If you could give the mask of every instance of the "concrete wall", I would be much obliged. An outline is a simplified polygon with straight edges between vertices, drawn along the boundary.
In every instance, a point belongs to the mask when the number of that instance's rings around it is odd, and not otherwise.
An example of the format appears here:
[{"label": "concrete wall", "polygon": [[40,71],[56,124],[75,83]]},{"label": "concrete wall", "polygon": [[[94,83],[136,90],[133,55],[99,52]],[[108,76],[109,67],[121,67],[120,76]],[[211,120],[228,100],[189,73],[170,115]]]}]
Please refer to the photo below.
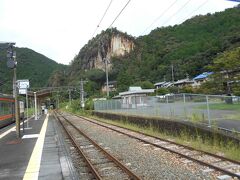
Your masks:
[{"label": "concrete wall", "polygon": [[234,134],[222,131],[223,130],[213,129],[193,123],[189,122],[183,122],[175,120],[164,119],[156,118],[152,118],[137,116],[131,116],[116,114],[97,112],[93,112],[93,114],[99,117],[112,120],[115,121],[119,121],[131,123],[136,124],[141,127],[152,127],[156,128],[156,130],[174,135],[174,136],[178,136],[182,132],[186,133],[193,138],[200,137],[204,140],[207,139],[212,141],[213,142],[226,143],[231,141],[233,142],[240,147],[240,139],[239,135]]}]

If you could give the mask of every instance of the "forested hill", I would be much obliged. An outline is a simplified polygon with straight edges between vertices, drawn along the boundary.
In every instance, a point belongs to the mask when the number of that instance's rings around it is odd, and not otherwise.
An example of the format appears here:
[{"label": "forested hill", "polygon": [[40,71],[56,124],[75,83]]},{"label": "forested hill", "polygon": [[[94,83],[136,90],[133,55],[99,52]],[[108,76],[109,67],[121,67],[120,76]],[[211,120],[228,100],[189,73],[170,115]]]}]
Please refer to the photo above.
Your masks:
[{"label": "forested hill", "polygon": [[[59,71],[52,76],[50,80],[51,84],[61,85],[68,84],[78,84],[80,79],[88,79],[87,87],[89,95],[97,93],[105,81],[105,76],[104,69],[98,67],[97,59],[102,60],[106,55],[110,60],[112,69],[109,72],[109,80],[117,80],[117,91],[123,91],[132,85],[141,85],[141,83],[145,83],[149,84],[159,82],[165,80],[171,80],[171,68],[173,65],[174,73],[174,80],[178,80],[187,76],[191,78],[203,72],[208,70],[208,67],[218,55],[224,52],[240,47],[240,6],[234,8],[228,9],[223,12],[218,12],[214,14],[201,15],[192,18],[179,25],[159,28],[153,30],[150,34],[134,38],[124,33],[124,39],[131,39],[134,45],[130,43],[123,47],[132,47],[122,56],[107,56],[107,52],[112,49],[109,42],[109,37],[113,37],[112,32],[122,33],[115,29],[108,29],[89,41],[80,51],[79,55],[75,57],[70,66],[70,71],[64,76],[63,72]],[[117,44],[131,41],[125,40],[118,40]]]},{"label": "forested hill", "polygon": [[143,81],[147,80],[153,82],[151,83],[162,81],[164,77],[168,80],[171,80],[171,64],[174,68],[174,74],[175,80],[186,77],[187,74],[192,77],[202,72],[207,70],[206,66],[212,63],[213,60],[218,54],[230,49],[240,46],[240,6],[234,8],[228,9],[223,12],[219,12],[214,14],[209,14],[202,16],[197,16],[184,22],[183,24],[155,29],[149,35],[141,36],[136,39],[136,46],[133,52],[124,58],[125,60],[118,61],[118,57],[114,59],[113,77],[118,79],[118,86],[125,83],[126,87],[134,82]]},{"label": "forested hill", "polygon": [[[67,67],[66,65],[59,64],[43,55],[36,52],[30,49],[26,48],[17,48],[16,46],[15,50],[17,54],[17,79],[29,79],[30,81],[30,86],[33,87],[39,87],[46,86],[49,78],[53,72],[63,69]],[[1,49],[0,52],[0,92],[10,93],[12,88],[12,76],[13,70],[9,69],[6,64],[7,60],[6,55],[6,50]]]}]

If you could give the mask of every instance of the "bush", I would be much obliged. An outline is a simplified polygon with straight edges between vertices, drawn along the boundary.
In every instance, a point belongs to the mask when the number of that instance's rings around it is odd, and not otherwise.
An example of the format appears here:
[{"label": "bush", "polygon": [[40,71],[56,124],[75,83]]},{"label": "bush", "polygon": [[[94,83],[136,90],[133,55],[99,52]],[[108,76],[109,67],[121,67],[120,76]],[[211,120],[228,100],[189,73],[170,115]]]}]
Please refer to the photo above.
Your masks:
[{"label": "bush", "polygon": [[160,88],[158,89],[157,90],[157,95],[164,95],[169,93],[169,90],[165,88]]},{"label": "bush", "polygon": [[94,108],[94,103],[92,99],[88,99],[85,103],[85,110],[93,110]]}]

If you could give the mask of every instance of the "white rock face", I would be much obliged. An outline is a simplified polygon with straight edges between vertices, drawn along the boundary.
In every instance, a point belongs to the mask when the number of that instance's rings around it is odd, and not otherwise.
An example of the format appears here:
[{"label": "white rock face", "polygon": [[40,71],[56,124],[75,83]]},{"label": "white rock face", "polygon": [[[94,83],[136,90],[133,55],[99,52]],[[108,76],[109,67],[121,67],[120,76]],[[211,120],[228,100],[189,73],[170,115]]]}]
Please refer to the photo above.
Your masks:
[{"label": "white rock face", "polygon": [[[111,38],[111,40],[110,45],[106,51],[106,56],[109,61],[108,68],[110,70],[112,66],[111,59],[111,57],[116,57],[123,56],[127,53],[129,53],[133,50],[134,46],[134,45],[133,41],[130,40],[119,35],[116,35]],[[106,57],[102,57],[102,56],[99,50],[97,57],[93,57],[89,62],[89,65],[90,69],[94,69],[92,68],[98,69],[103,69],[101,70],[105,71],[105,65],[104,58]]]},{"label": "white rock face", "polygon": [[112,56],[121,56],[125,55],[125,54],[130,52],[134,47],[134,44],[127,39],[123,38],[118,35],[113,37],[112,36],[111,45],[111,52]]}]

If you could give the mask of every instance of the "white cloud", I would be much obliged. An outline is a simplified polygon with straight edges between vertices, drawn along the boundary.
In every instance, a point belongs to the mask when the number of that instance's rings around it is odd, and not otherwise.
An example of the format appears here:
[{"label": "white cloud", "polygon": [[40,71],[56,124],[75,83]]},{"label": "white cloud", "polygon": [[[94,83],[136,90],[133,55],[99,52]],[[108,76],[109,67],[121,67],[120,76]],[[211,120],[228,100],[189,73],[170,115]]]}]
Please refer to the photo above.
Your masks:
[{"label": "white cloud", "polygon": [[[110,0],[36,0],[0,0],[0,41],[15,41],[18,47],[27,47],[39,52],[60,63],[68,64],[79,51],[82,46],[90,40],[92,35]],[[113,26],[124,32],[136,36],[141,35],[146,28],[175,0],[164,1],[154,0],[132,0],[115,23]],[[190,13],[202,4],[206,0],[191,0],[185,8],[168,21],[167,20],[184,4],[189,0],[178,0],[176,4],[150,28],[145,32],[148,33],[153,29],[161,26],[167,21],[166,25],[171,25],[183,22]],[[209,0],[204,6],[193,14],[204,14],[223,10],[237,5],[237,3],[224,0]],[[112,4],[97,32],[95,35],[108,27],[128,0],[113,0]]]}]

